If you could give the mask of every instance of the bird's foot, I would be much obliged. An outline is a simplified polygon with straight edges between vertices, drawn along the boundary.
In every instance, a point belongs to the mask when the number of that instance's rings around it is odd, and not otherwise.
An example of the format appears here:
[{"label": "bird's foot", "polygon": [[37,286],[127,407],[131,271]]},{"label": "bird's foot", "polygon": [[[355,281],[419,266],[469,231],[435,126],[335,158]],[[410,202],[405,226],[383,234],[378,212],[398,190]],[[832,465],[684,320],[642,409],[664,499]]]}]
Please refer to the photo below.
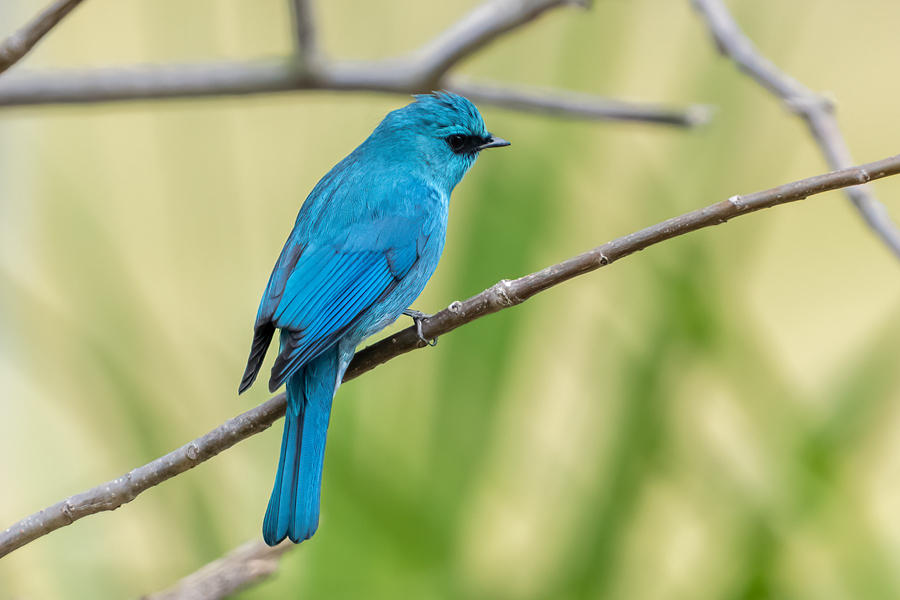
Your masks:
[{"label": "bird's foot", "polygon": [[402,314],[410,317],[415,321],[417,333],[419,340],[420,340],[429,346],[436,346],[438,338],[431,340],[426,339],[422,330],[422,324],[424,320],[430,318],[432,315],[427,314],[417,310],[411,309],[405,309]]}]

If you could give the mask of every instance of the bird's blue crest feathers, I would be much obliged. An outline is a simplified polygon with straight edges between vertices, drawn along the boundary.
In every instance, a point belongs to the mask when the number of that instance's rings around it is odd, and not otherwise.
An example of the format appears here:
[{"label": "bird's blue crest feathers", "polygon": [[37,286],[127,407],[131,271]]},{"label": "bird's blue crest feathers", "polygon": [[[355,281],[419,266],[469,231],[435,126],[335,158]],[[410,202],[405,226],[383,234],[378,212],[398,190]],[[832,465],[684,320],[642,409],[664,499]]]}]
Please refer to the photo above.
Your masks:
[{"label": "bird's blue crest feathers", "polygon": [[395,132],[401,130],[418,132],[441,138],[456,133],[483,137],[489,135],[485,127],[484,122],[477,108],[468,100],[450,92],[442,91],[414,96],[415,102],[389,113],[375,131],[391,130]]}]

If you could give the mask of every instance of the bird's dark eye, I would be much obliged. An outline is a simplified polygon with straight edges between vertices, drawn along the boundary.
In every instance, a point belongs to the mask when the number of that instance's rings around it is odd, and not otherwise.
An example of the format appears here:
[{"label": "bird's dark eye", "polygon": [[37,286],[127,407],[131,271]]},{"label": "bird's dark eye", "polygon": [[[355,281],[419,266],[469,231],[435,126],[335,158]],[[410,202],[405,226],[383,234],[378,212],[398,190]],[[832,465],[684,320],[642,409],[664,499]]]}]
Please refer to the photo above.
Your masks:
[{"label": "bird's dark eye", "polygon": [[454,152],[458,152],[465,147],[467,141],[467,137],[463,135],[459,134],[454,134],[447,137],[446,141],[450,147]]}]

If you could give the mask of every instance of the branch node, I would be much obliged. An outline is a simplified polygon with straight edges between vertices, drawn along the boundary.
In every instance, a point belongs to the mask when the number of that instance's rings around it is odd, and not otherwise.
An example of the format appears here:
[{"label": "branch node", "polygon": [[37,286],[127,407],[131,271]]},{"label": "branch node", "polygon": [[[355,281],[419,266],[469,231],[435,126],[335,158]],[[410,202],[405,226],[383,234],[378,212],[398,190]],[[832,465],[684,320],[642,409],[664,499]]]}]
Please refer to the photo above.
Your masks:
[{"label": "branch node", "polygon": [[834,114],[835,104],[834,99],[822,94],[818,94],[810,92],[805,94],[788,97],[784,99],[784,103],[788,110],[796,114],[804,115],[819,111],[825,112],[830,114]]},{"label": "branch node", "polygon": [[512,288],[510,280],[503,279],[489,289],[494,304],[503,307],[509,307],[514,306],[522,302],[517,296]]},{"label": "branch node", "polygon": [[196,444],[192,442],[187,446],[186,453],[187,457],[191,460],[195,460],[199,457],[200,451]]},{"label": "branch node", "polygon": [[455,314],[460,316],[464,316],[462,303],[458,300],[452,302],[448,307],[448,311]]}]

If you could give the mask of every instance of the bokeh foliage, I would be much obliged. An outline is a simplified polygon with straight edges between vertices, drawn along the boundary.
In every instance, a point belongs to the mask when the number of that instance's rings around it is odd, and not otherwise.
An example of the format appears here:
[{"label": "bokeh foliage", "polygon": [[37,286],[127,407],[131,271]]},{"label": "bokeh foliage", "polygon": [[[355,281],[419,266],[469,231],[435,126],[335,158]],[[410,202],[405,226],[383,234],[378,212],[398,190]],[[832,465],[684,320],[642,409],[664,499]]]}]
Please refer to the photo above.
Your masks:
[{"label": "bokeh foliage", "polygon": [[[240,598],[726,598],[896,598],[900,592],[900,267],[838,194],[832,193],[668,242],[444,337],[436,348],[407,355],[343,387],[335,403],[324,476],[322,524],[316,537],[286,557],[278,576]],[[154,459],[268,397],[262,385],[236,397],[259,295],[306,191],[404,98],[316,93],[253,98],[3,110],[0,124],[0,526]],[[487,126],[515,145],[485,154],[455,194],[445,258],[416,307],[429,311],[687,210],[824,171],[824,163],[799,122],[716,53],[685,0],[598,0],[592,11],[559,10],[496,44],[461,67],[466,74],[667,103],[706,102],[720,107],[711,126],[698,131],[550,119],[485,107]],[[257,539],[277,460],[280,424],[112,513],[93,516],[39,540],[0,561],[0,600],[129,598],[161,589],[248,539]],[[751,37],[776,63],[812,88],[834,93],[847,139],[860,163],[897,153],[900,123],[893,118],[900,86],[883,57],[900,56],[900,4],[887,0],[795,0],[741,0],[728,3]],[[88,0],[18,68],[246,58],[288,53],[292,42],[283,0]],[[333,55],[371,59],[403,52],[424,43],[477,2],[316,2],[324,46]],[[45,0],[9,0],[0,4],[0,30],[10,32],[43,6]],[[876,192],[900,217],[900,181],[876,183]]]}]

